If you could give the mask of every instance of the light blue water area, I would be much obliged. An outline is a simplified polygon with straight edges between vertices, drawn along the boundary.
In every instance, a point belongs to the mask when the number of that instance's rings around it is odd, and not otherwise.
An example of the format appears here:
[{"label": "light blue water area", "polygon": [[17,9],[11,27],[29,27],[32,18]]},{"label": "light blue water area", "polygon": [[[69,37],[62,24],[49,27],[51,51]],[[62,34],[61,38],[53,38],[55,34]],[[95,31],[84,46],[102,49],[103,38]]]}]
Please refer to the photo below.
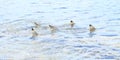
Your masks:
[{"label": "light blue water area", "polygon": [[[34,60],[34,58],[38,60],[50,60],[48,59],[44,59],[47,57],[51,59],[52,60],[75,60],[86,59],[90,60],[99,59],[120,59],[120,47],[119,42],[120,38],[120,0],[23,0],[0,0],[0,47],[0,60],[3,56],[6,60],[8,59],[8,57],[12,60],[16,60],[20,58],[20,60],[28,59],[32,58]],[[34,28],[35,30],[39,35],[38,37],[34,37],[36,38],[34,39],[29,38],[32,36],[31,28],[35,26],[34,22],[36,22],[40,24],[40,28]],[[48,26],[48,25],[52,25],[56,27],[57,27],[57,31],[55,33],[51,34],[50,35],[51,32]],[[89,24],[92,24],[96,29],[96,31],[91,34],[88,29],[89,29]],[[71,29],[69,24],[71,19],[75,22],[75,26]],[[43,59],[39,59],[41,58],[40,56],[44,57]],[[55,59],[57,58],[62,58],[60,59]]]}]

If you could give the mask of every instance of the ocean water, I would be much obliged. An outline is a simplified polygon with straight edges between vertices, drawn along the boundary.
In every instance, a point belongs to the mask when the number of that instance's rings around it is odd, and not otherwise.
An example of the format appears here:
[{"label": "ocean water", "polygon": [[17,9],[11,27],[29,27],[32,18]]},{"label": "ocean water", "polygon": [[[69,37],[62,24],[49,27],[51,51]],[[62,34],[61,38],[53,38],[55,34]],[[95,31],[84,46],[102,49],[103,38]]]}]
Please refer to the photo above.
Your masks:
[{"label": "ocean water", "polygon": [[[120,5],[120,0],[23,0],[25,1],[19,0],[0,0],[0,51],[0,60],[120,60],[120,8],[119,3]],[[31,37],[31,28],[35,26],[34,22],[40,23],[40,27],[35,29],[36,31],[39,35],[33,39]],[[92,34],[90,34],[88,30],[89,26],[89,24],[91,24],[96,27],[96,31]],[[53,34],[51,34],[50,30],[47,25],[52,25],[58,28],[58,30]],[[71,19],[72,20],[76,23],[73,29],[70,29],[69,23]]]}]

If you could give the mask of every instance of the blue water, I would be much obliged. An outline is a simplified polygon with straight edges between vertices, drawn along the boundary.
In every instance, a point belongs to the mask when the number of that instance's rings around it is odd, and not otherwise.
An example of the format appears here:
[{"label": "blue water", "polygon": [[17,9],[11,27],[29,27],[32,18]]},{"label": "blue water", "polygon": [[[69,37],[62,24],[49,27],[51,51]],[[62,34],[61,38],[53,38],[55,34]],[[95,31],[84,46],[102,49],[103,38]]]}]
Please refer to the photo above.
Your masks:
[{"label": "blue water", "polygon": [[[120,8],[119,3],[120,5],[120,0],[28,0],[23,0],[25,1],[19,0],[1,0],[0,3],[0,31],[0,60],[10,60],[8,59],[15,60],[31,60],[29,59],[36,60],[50,60],[48,59],[55,60],[75,60],[86,59],[90,60],[99,59],[112,59],[117,60],[115,59],[120,59],[120,47],[119,43],[120,37]],[[33,22],[36,22],[41,24],[41,28],[36,30],[40,35],[34,39],[30,39],[31,35],[31,29],[34,25]],[[52,37],[50,33],[51,32],[47,28],[49,24],[56,26],[58,30]],[[92,34],[88,32],[89,24],[91,24],[96,27],[96,31]],[[73,29],[69,28],[71,27],[65,24],[68,24],[70,20],[72,20],[76,23]]]}]

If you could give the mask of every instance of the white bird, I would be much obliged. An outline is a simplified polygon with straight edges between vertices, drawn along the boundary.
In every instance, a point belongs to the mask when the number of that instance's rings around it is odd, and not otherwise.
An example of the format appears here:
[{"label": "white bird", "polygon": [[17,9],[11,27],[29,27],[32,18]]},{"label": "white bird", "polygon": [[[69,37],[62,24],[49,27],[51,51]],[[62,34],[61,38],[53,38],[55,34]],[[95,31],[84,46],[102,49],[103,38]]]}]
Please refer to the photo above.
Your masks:
[{"label": "white bird", "polygon": [[71,28],[73,28],[75,24],[71,19],[70,24]]},{"label": "white bird", "polygon": [[89,28],[90,33],[94,32],[96,29],[93,25],[91,25],[90,23]]},{"label": "white bird", "polygon": [[32,38],[34,38],[38,36],[38,34],[32,27]]}]

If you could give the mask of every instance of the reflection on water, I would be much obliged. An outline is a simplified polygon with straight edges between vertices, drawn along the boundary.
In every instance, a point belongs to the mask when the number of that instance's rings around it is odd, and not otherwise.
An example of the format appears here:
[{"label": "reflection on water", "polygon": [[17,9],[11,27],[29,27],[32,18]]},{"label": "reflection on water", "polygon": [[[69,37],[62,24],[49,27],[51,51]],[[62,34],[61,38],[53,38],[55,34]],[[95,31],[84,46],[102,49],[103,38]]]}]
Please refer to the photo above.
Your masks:
[{"label": "reflection on water", "polygon": [[92,36],[97,35],[95,33],[91,32],[89,33],[89,37],[94,37]]}]

